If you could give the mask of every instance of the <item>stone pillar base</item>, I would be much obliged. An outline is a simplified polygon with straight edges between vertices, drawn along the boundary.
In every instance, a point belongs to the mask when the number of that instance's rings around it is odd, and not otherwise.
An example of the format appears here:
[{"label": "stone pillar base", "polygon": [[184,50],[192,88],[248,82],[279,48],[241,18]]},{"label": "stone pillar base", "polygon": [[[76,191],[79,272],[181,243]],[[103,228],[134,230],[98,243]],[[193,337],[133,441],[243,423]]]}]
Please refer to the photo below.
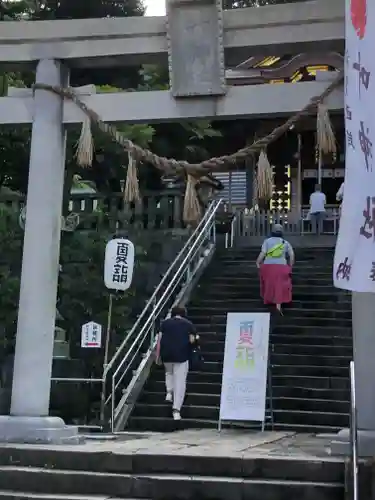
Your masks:
[{"label": "stone pillar base", "polygon": [[[357,440],[358,446],[358,456],[361,458],[369,458],[375,456],[375,431],[370,431],[358,430],[357,434],[358,434]],[[331,442],[331,451],[332,455],[350,456],[351,452],[350,433],[349,429],[344,429],[339,432]]]},{"label": "stone pillar base", "polygon": [[79,436],[77,427],[65,425],[64,421],[57,417],[32,417],[10,416],[0,416],[0,442],[5,443],[32,444],[54,444],[58,445],[67,444],[78,444],[82,442],[82,438]]}]

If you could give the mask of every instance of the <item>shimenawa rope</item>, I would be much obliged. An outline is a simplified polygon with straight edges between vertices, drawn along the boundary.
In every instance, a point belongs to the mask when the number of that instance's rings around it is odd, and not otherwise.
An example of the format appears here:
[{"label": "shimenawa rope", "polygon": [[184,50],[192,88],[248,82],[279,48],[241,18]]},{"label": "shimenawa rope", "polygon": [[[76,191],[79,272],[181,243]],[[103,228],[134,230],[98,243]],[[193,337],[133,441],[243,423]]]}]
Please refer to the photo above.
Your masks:
[{"label": "shimenawa rope", "polygon": [[[248,156],[266,149],[269,144],[284,134],[302,118],[309,115],[316,110],[326,97],[342,84],[344,80],[344,75],[341,71],[320,95],[313,97],[305,107],[287,120],[284,124],[274,129],[270,134],[239,150],[234,154],[211,158],[198,164],[194,164],[158,156],[147,149],[141,148],[125,137],[112,125],[103,122],[97,113],[88,107],[77,95],[72,88],[64,88],[38,83],[33,86],[33,90],[43,90],[52,92],[64,98],[73,102],[79,107],[89,120],[84,121],[83,126],[87,132],[82,131],[81,138],[86,136],[89,150],[87,153],[81,152],[81,157],[87,156],[87,164],[91,156],[92,143],[88,137],[89,122],[94,124],[103,132],[109,136],[129,153],[129,159],[137,163],[141,161],[153,164],[157,168],[165,173],[171,173],[179,175],[186,175],[187,181],[184,209],[184,220],[189,221],[196,220],[200,216],[199,204],[196,193],[195,185],[198,178],[214,172],[226,171],[237,162],[245,160]],[[128,175],[134,176],[136,168],[132,162],[128,169]],[[136,192],[131,196],[129,192],[126,198],[130,195],[133,199],[126,199],[132,201],[137,198]]]}]

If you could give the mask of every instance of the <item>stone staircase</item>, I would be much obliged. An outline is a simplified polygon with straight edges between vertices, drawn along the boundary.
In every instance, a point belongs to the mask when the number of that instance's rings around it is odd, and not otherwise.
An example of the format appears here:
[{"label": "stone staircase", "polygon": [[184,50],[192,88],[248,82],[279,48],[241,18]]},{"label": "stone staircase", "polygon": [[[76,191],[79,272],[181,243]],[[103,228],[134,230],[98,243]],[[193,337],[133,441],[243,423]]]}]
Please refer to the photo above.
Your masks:
[{"label": "stone staircase", "polygon": [[0,500],[104,500],[108,499],[130,500],[285,500],[344,500],[346,475],[344,460],[326,456],[322,445],[308,439],[304,446],[294,436],[288,437],[286,432],[271,436],[269,432],[252,438],[247,433],[218,436],[216,432],[209,434],[201,431],[195,436],[189,435],[190,430],[171,435],[127,436],[115,442],[94,442],[81,445],[60,447],[46,446],[7,446],[0,449]]},{"label": "stone staircase", "polygon": [[[273,316],[271,322],[270,351],[274,416],[274,428],[306,432],[334,432],[349,424],[349,363],[352,356],[351,312],[350,296],[345,292],[335,289],[332,284],[333,248],[296,249],[296,263],[293,273],[293,302],[285,311],[285,317]],[[255,260],[259,249],[229,249],[218,252],[196,289],[188,306],[188,313],[201,335],[201,346],[205,360],[203,372],[191,372],[188,377],[187,396],[182,410],[183,422],[177,423],[172,420],[170,406],[164,402],[165,393],[163,368],[154,368],[128,423],[132,430],[171,431],[176,429],[176,424],[185,428],[208,428],[217,426],[218,421],[227,312],[246,311],[261,312],[266,310],[259,297],[259,283]]]}]

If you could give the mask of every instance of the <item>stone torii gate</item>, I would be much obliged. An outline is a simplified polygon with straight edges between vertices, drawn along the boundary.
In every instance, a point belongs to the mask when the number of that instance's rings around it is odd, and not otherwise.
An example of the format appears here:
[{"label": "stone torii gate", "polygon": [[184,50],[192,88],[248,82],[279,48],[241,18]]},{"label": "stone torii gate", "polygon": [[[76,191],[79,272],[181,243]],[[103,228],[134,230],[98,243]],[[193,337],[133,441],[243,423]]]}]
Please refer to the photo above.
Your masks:
[{"label": "stone torii gate", "polygon": [[[36,66],[36,83],[65,88],[69,87],[69,68],[150,63],[169,64],[171,90],[159,92],[96,94],[92,88],[76,89],[83,101],[106,122],[155,122],[197,118],[214,119],[256,117],[275,115],[288,116],[299,111],[313,96],[321,94],[328,83],[318,81],[294,84],[226,87],[226,67],[232,68],[255,54],[279,54],[315,51],[318,43],[320,50],[344,50],[344,5],[342,0],[321,0],[228,12],[222,12],[221,0],[168,0],[166,18],[98,19],[74,21],[2,22],[0,33],[0,64],[4,68]],[[9,417],[0,417],[0,440],[18,442],[60,442],[77,440],[77,429],[66,426],[61,419],[49,417],[49,406],[60,240],[61,211],[64,183],[66,124],[83,122],[84,114],[71,102],[65,101],[57,94],[38,88],[34,91],[25,89],[11,90],[8,97],[0,98],[0,124],[32,124],[32,136],[24,245],[11,413]],[[325,102],[331,110],[340,111],[344,108],[342,91],[334,91]]]}]

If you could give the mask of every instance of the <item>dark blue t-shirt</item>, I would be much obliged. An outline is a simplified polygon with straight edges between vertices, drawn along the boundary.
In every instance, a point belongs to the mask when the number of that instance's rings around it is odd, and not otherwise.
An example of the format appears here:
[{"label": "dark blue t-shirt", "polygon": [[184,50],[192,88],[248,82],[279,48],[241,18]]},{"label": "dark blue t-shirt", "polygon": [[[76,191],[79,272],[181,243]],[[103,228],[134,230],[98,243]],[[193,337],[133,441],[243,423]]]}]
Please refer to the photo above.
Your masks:
[{"label": "dark blue t-shirt", "polygon": [[190,335],[195,333],[195,329],[192,323],[185,318],[179,317],[174,317],[163,321],[160,331],[162,335],[160,345],[160,355],[163,363],[182,363],[189,360],[191,352]]}]

